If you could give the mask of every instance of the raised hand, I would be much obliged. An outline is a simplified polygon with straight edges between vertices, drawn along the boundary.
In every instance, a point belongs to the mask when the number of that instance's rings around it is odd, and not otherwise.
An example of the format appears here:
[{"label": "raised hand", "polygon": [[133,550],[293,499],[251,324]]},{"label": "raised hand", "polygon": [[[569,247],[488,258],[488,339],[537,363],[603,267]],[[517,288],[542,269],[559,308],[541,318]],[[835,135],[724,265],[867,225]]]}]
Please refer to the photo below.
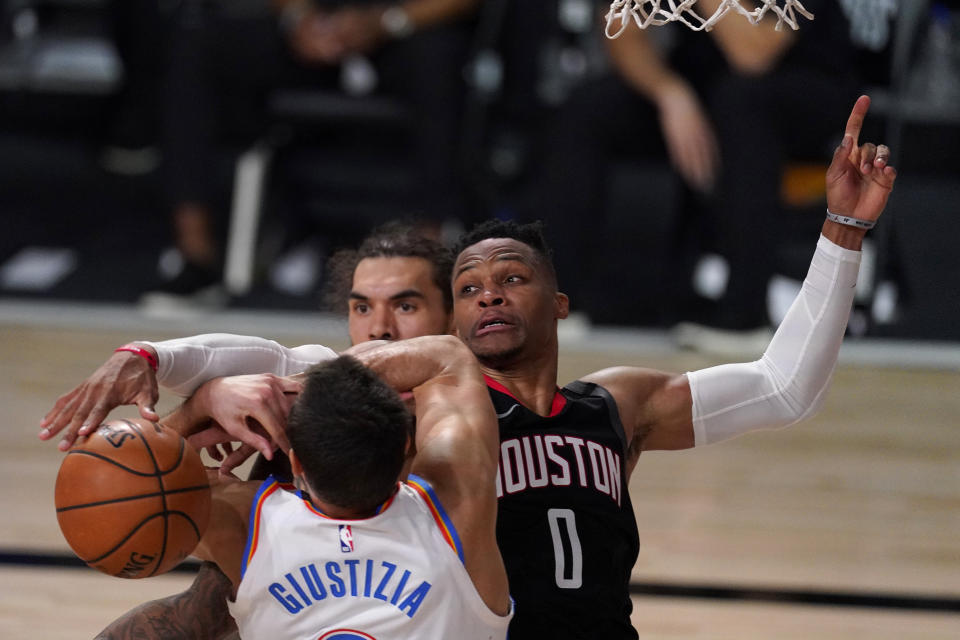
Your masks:
[{"label": "raised hand", "polygon": [[41,429],[38,435],[41,440],[49,440],[60,431],[66,429],[58,447],[62,451],[69,449],[78,437],[87,435],[97,428],[112,410],[120,405],[137,404],[142,418],[156,422],[159,418],[153,408],[159,396],[156,375],[149,363],[141,356],[125,351],[117,351],[89,377],[74,389],[61,396],[40,423]]},{"label": "raised hand", "polygon": [[883,211],[897,175],[895,168],[888,165],[891,150],[885,145],[869,143],[859,144],[859,136],[870,105],[870,98],[864,95],[857,100],[848,119],[843,140],[835,152],[831,164],[826,173],[826,184],[828,208],[831,212],[868,221],[876,221]]},{"label": "raised hand", "polygon": [[684,82],[671,82],[661,90],[657,100],[661,128],[671,163],[689,185],[698,191],[708,193],[713,190],[720,165],[719,148],[712,125],[693,89]]}]

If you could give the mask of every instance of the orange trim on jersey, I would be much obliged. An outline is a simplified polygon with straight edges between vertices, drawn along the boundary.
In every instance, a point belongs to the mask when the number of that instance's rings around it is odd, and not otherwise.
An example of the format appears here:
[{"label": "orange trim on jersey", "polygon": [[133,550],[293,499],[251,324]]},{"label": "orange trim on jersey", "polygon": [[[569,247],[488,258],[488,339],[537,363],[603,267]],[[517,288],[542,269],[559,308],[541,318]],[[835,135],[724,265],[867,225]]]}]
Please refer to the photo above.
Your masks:
[{"label": "orange trim on jersey", "polygon": [[[566,397],[561,393],[558,387],[552,400],[550,414],[546,417],[553,417],[559,414],[565,406],[567,402]],[[501,383],[487,375],[483,373],[483,377],[488,387],[505,394],[509,396],[525,407],[516,396]]]},{"label": "orange trim on jersey", "polygon": [[454,551],[463,563],[464,560],[463,553],[458,534],[452,523],[436,497],[431,486],[425,480],[411,474],[406,483],[419,494],[426,504],[445,541]]},{"label": "orange trim on jersey", "polygon": [[263,486],[256,497],[251,510],[247,547],[242,566],[241,574],[245,573],[246,568],[252,559],[258,545],[261,519],[261,513],[263,505],[267,497],[284,487],[279,482],[273,481],[270,485]]}]

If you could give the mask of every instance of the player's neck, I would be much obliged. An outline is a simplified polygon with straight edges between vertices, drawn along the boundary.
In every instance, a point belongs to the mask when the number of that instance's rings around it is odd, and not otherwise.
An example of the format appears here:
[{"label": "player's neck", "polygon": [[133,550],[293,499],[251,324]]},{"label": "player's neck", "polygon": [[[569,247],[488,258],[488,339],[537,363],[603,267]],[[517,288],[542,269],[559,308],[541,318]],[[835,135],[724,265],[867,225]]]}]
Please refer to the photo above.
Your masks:
[{"label": "player's neck", "polygon": [[540,415],[545,416],[550,415],[557,386],[557,362],[555,356],[551,361],[535,365],[531,363],[525,366],[493,369],[486,367],[482,367],[484,374],[497,382],[507,389],[509,393],[526,407]]},{"label": "player's neck", "polygon": [[329,518],[344,520],[355,520],[366,519],[372,517],[377,514],[377,509],[357,509],[338,506],[319,499],[312,494],[308,494],[309,500],[313,507]]}]

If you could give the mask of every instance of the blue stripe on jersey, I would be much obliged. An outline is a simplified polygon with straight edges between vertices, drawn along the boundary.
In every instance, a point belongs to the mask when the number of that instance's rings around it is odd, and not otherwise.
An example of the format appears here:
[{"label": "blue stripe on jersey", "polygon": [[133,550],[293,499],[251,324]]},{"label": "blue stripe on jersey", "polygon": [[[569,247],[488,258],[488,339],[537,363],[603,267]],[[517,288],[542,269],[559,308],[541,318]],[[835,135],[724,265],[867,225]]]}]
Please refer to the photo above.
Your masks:
[{"label": "blue stripe on jersey", "polygon": [[252,545],[257,533],[257,521],[260,511],[262,498],[263,494],[279,483],[275,476],[271,475],[261,483],[253,499],[248,520],[247,540],[243,554],[243,559],[241,569],[241,581],[245,574],[250,556]]},{"label": "blue stripe on jersey", "polygon": [[449,535],[455,546],[456,552],[461,562],[464,563],[464,556],[461,541],[454,525],[443,507],[432,486],[423,478],[411,473],[408,476],[408,483],[412,482],[419,486],[426,492],[436,511],[440,517]]}]

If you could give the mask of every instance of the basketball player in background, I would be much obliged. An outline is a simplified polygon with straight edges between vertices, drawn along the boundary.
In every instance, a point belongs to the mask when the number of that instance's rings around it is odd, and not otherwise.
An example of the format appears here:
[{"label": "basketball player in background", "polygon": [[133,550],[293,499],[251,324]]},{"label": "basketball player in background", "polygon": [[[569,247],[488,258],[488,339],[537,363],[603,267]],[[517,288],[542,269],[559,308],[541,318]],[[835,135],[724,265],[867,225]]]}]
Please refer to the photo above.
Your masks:
[{"label": "basketball player in background", "polygon": [[[41,423],[40,439],[46,440],[63,431],[59,449],[68,450],[78,435],[89,435],[113,408],[125,404],[137,404],[143,418],[158,420],[154,407],[161,386],[182,397],[187,397],[207,379],[235,374],[272,372],[276,377],[301,372],[313,364],[336,355],[330,348],[311,344],[287,350],[271,340],[210,333],[204,336],[158,342],[137,342],[121,347],[81,384],[59,398]],[[328,286],[325,296],[328,307],[347,313],[349,337],[352,345],[371,340],[395,340],[426,335],[443,334],[452,332],[452,300],[450,284],[452,257],[445,246],[407,226],[390,222],[371,233],[355,250],[340,250],[327,262]],[[249,401],[261,399],[255,389],[266,392],[281,405],[284,392],[298,389],[295,383],[285,384],[268,375],[250,384]],[[260,414],[269,433],[282,438],[284,412]],[[270,458],[273,450],[263,438],[249,438],[249,443]],[[212,416],[229,429],[237,422],[230,416],[219,414]],[[243,353],[240,370],[229,355]],[[237,398],[236,412],[241,411],[248,401]]]},{"label": "basketball player in background", "polygon": [[[364,345],[309,369],[287,422],[293,475],[303,494],[271,477],[263,482],[243,482],[213,473],[213,513],[195,555],[217,564],[233,584],[229,607],[243,638],[455,638],[486,640],[505,638],[512,611],[504,566],[496,545],[497,422],[477,361],[462,342],[452,336],[431,336],[400,342]],[[401,474],[414,431],[416,453],[409,478]],[[187,436],[192,426],[178,421],[178,410],[165,422]],[[412,392],[415,405],[415,423],[399,393]]]},{"label": "basketball player in background", "polygon": [[[140,342],[127,346],[134,351],[118,350],[85,381],[59,399],[42,424],[41,439],[49,439],[65,428],[60,448],[66,451],[78,436],[91,431],[80,427],[100,424],[114,407],[124,404],[137,404],[144,419],[158,420],[154,408],[160,385],[181,396],[189,396],[204,381],[233,373],[255,372],[260,375],[222,380],[222,384],[231,388],[211,395],[221,403],[209,407],[210,421],[225,428],[227,432],[237,432],[249,415],[284,444],[286,416],[301,383],[278,377],[302,371],[313,364],[336,356],[335,352],[321,345],[306,345],[288,350],[269,340],[212,334],[202,338],[159,342]],[[326,297],[328,306],[347,311],[349,338],[354,345],[370,340],[393,340],[451,332],[452,299],[449,279],[453,261],[448,249],[404,225],[387,224],[371,233],[355,250],[342,250],[333,255],[327,265],[330,282]],[[143,604],[120,617],[101,632],[99,639],[166,637],[234,638],[237,630],[224,604],[231,582],[214,566],[206,562],[187,591]],[[223,459],[224,471],[239,463],[254,449],[273,459],[274,445],[260,433],[244,432],[244,447]],[[243,371],[231,370],[231,363],[217,356],[241,351],[245,354]]]},{"label": "basketball player in background", "polygon": [[725,365],[680,375],[628,366],[602,370],[558,390],[556,381],[558,361],[557,322],[568,314],[568,298],[559,292],[548,249],[537,227],[491,222],[465,235],[454,269],[454,313],[457,332],[480,362],[501,424],[501,460],[498,475],[498,539],[518,609],[511,626],[511,638],[637,638],[630,622],[629,578],[638,551],[638,533],[626,486],[642,451],[681,449],[715,443],[755,429],[784,427],[811,416],[822,403],[833,372],[852,303],[863,235],[881,215],[896,177],[887,146],[857,143],[870,100],[864,96],[856,102],[826,175],[828,214],[803,288],[762,357],[755,362]]},{"label": "basketball player in background", "polygon": [[[536,202],[550,210],[550,240],[557,252],[556,268],[575,309],[603,319],[611,308],[635,309],[640,313],[659,312],[658,320],[668,326],[687,319],[694,293],[677,281],[679,269],[689,283],[702,235],[730,266],[726,289],[714,313],[702,320],[712,328],[682,324],[674,334],[680,344],[735,359],[756,357],[768,343],[773,332],[767,312],[767,284],[780,266],[778,247],[802,239],[801,230],[788,231],[781,196],[781,176],[788,161],[818,160],[837,143],[836,124],[847,114],[863,83],[857,76],[847,20],[838,0],[804,0],[804,6],[817,17],[796,29],[775,29],[772,14],[756,26],[737,16],[719,21],[710,32],[696,32],[676,24],[666,32],[629,26],[615,39],[604,38],[610,70],[575,87],[551,127]],[[662,275],[649,295],[663,302],[657,308],[608,302],[614,287],[595,287],[581,256],[595,254],[589,242],[604,223],[604,208],[615,157],[669,162],[681,181],[676,221],[652,225],[662,237],[651,248],[660,258],[652,263]],[[697,0],[694,10],[701,15],[712,15],[722,0]],[[759,243],[768,248],[761,255],[754,250]],[[610,2],[597,2],[606,14]],[[668,44],[655,35],[670,35]],[[745,0],[744,8],[759,4]]]}]

